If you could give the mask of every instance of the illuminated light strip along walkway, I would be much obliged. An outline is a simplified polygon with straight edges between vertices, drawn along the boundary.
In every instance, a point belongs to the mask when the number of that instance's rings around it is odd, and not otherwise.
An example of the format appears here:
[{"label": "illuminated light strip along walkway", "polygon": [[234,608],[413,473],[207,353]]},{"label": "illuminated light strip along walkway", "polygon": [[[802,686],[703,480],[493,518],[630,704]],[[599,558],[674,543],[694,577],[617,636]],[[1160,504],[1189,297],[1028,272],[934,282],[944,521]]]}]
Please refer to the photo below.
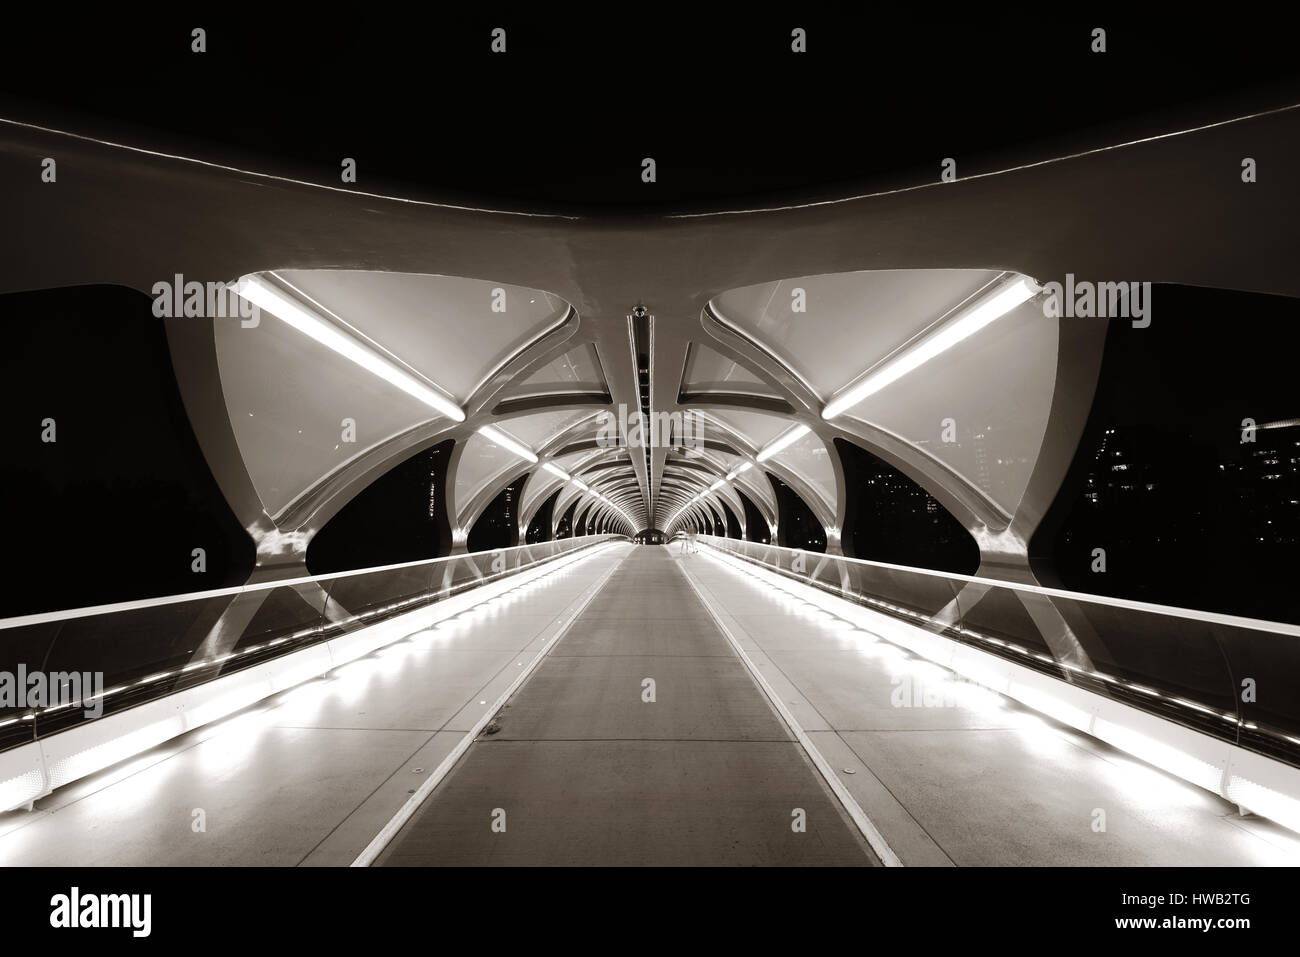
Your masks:
[{"label": "illuminated light strip along walkway", "polygon": [[137,758],[60,789],[38,801],[34,812],[18,811],[0,815],[0,865],[348,865],[498,699],[588,593],[633,546],[618,544],[600,549],[496,599],[225,720],[184,735]]},{"label": "illuminated light strip along walkway", "polygon": [[954,677],[951,672],[779,590],[705,550],[683,556],[673,544],[671,553],[820,752],[838,772],[841,781],[905,865],[1295,865],[1300,863],[1300,837],[1264,818],[1241,818],[1235,806],[1206,791],[1152,767],[1082,733],[1023,708],[1018,702]]}]

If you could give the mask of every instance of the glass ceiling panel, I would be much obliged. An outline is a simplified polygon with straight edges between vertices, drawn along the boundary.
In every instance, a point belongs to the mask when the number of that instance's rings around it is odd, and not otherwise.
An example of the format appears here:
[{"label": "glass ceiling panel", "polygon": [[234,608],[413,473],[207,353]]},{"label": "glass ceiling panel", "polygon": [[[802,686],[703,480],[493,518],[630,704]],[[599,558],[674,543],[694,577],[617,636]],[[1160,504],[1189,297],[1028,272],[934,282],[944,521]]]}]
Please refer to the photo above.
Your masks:
[{"label": "glass ceiling panel", "polygon": [[1059,321],[1045,318],[1040,306],[1032,300],[935,358],[914,373],[892,383],[847,412],[846,416],[875,423],[927,451],[981,490],[1010,515],[1015,513],[1037,461],[1052,406],[1057,364]]},{"label": "glass ceiling panel", "polygon": [[526,415],[499,419],[495,427],[511,436],[535,451],[560,432],[584,419],[591,418],[595,431],[595,420],[592,412],[565,410],[561,411],[531,413]]},{"label": "glass ceiling panel", "polygon": [[[824,400],[831,396],[1000,275],[1000,271],[960,269],[866,271],[815,276],[765,283],[728,291],[712,301],[716,313],[772,351],[801,375]],[[806,312],[794,312],[792,291],[804,289]]]},{"label": "glass ceiling panel", "polygon": [[476,433],[467,438],[457,469],[454,494],[457,516],[462,514],[475,493],[489,480],[501,475],[513,467],[525,465],[524,460],[497,444]]},{"label": "glass ceiling panel", "polygon": [[[276,275],[327,311],[463,403],[478,384],[493,368],[563,318],[569,309],[566,301],[543,291],[485,281],[436,275],[324,269],[276,271]],[[465,329],[474,329],[473,335],[464,335]]]},{"label": "glass ceiling panel", "polygon": [[752,395],[768,397],[775,395],[775,391],[754,373],[706,345],[696,342],[690,348],[681,391],[685,393],[704,393],[713,392]]},{"label": "glass ceiling panel", "polygon": [[542,469],[536,469],[526,484],[521,507],[521,515],[529,513],[537,501],[546,497],[553,493],[559,485],[563,484],[561,479]]},{"label": "glass ceiling panel", "polygon": [[502,398],[519,398],[572,393],[608,393],[607,387],[594,345],[584,344],[553,360],[522,381],[509,385],[502,393]]},{"label": "glass ceiling panel", "polygon": [[826,505],[833,509],[836,501],[834,468],[831,463],[827,447],[817,435],[809,433],[771,458],[796,474],[818,494]]},{"label": "glass ceiling panel", "polygon": [[559,468],[571,473],[589,460],[594,460],[602,450],[585,450],[571,453],[557,457],[552,460]]},{"label": "glass ceiling panel", "polygon": [[[745,437],[755,449],[760,449],[792,424],[789,420],[779,416],[762,413],[729,409],[725,410],[710,410],[709,414]],[[710,434],[710,428],[707,423],[703,426],[705,438],[710,439],[723,437]]]},{"label": "glass ceiling panel", "polygon": [[214,321],[214,339],[227,413],[246,468],[267,513],[274,516],[291,501],[352,458],[410,428],[437,417],[429,407],[264,311],[257,327],[245,328],[238,322]]}]

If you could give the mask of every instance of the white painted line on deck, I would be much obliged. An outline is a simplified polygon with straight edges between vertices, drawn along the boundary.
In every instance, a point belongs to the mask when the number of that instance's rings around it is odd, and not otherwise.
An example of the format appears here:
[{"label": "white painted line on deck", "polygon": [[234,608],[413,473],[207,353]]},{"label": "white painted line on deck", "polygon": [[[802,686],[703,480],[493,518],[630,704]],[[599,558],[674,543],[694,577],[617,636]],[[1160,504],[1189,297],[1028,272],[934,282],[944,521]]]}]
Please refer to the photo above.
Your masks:
[{"label": "white painted line on deck", "polygon": [[534,657],[452,750],[352,863],[352,867],[367,867],[372,864],[450,771],[482,731],[570,628],[626,558],[626,554],[600,577],[594,585],[577,600],[575,609]]},{"label": "white painted line on deck", "polygon": [[717,613],[687,570],[682,568],[682,574],[749,672],[796,738],[877,856],[885,866],[894,867],[905,866],[839,778],[782,700],[769,684],[730,629]]}]

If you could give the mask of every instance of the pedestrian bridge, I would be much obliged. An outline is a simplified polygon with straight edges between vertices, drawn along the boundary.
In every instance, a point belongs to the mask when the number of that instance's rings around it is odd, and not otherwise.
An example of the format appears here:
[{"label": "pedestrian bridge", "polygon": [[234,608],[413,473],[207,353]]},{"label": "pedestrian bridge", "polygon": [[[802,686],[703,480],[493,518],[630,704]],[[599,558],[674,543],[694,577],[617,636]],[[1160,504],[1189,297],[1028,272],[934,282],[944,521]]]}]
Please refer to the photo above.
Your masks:
[{"label": "pedestrian bridge", "polygon": [[1300,282],[1286,236],[1300,211],[1282,176],[1244,186],[1233,164],[1269,144],[1278,170],[1300,155],[1299,114],[1287,108],[944,181],[767,208],[592,216],[486,209],[335,186],[11,121],[0,123],[0,183],[20,183],[32,156],[59,156],[59,182],[4,190],[13,221],[35,224],[0,264],[0,309],[13,340],[5,365],[6,403],[26,431],[12,445],[14,563],[0,623],[0,859],[5,864],[867,864],[1291,864],[1300,846],[1300,613],[1293,586],[1300,536],[1300,426],[1291,368]]}]

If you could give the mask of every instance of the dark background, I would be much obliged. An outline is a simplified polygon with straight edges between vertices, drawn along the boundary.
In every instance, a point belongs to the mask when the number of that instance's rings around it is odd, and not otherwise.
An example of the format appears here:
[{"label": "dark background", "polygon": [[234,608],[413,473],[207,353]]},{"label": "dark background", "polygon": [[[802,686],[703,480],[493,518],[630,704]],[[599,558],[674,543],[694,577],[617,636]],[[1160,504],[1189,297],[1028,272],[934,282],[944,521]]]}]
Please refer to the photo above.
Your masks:
[{"label": "dark background", "polygon": [[[365,5],[284,20],[265,13],[235,18],[186,13],[97,19],[83,15],[11,22],[0,38],[0,115],[335,184],[343,156],[359,160],[358,188],[534,209],[716,208],[756,197],[842,195],[847,188],[933,180],[942,157],[957,157],[961,174],[1296,102],[1300,78],[1289,21],[1266,14],[1146,18],[1131,13],[953,17],[927,7],[908,18],[811,11],[803,5],[726,16],[691,7],[676,16],[650,6],[578,14],[494,11],[472,16],[368,10]],[[808,31],[808,53],[790,53],[790,30],[797,25]],[[507,54],[490,53],[490,30],[507,29]],[[657,159],[658,183],[640,182],[640,160]],[[207,53],[190,53],[190,30],[207,29]],[[1107,53],[1089,52],[1094,26],[1107,28]]]},{"label": "dark background", "polygon": [[[1110,322],[1098,386],[1085,430],[1056,500],[1033,536],[1029,550],[1038,581],[1074,590],[1294,623],[1300,622],[1300,424],[1276,428],[1276,423],[1300,422],[1300,389],[1297,385],[1297,357],[1300,353],[1300,302],[1290,297],[1157,283],[1151,288],[1154,319],[1149,328],[1135,329],[1126,321]],[[1092,549],[1104,547],[1108,564],[1104,575],[1092,571]],[[1258,426],[1252,438],[1243,442],[1243,421],[1250,419]]]}]

